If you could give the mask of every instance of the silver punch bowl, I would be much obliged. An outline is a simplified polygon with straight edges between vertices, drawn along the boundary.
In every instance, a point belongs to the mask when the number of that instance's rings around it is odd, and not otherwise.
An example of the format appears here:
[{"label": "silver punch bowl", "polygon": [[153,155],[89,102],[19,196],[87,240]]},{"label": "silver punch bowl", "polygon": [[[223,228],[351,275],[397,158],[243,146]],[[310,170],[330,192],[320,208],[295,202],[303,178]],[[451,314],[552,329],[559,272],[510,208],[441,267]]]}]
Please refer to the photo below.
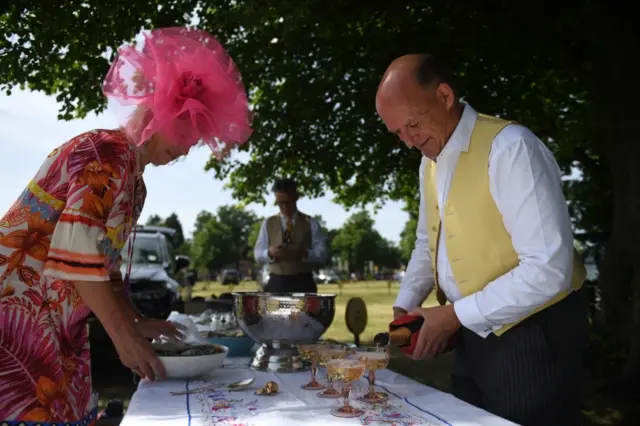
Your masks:
[{"label": "silver punch bowl", "polygon": [[239,326],[252,340],[261,345],[250,363],[251,368],[259,371],[282,372],[304,371],[307,367],[299,355],[297,345],[302,342],[316,341],[330,327],[335,315],[335,294],[299,293],[274,293],[249,292],[245,293],[234,293],[233,311]]}]

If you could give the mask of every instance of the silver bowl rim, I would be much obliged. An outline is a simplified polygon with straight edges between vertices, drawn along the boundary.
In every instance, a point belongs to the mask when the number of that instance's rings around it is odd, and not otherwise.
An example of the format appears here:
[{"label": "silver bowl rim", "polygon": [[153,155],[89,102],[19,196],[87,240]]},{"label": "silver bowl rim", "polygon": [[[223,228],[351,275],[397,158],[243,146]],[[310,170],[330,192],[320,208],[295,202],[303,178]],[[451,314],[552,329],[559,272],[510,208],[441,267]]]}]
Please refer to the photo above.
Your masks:
[{"label": "silver bowl rim", "polygon": [[301,300],[309,298],[326,299],[334,299],[338,296],[335,294],[307,293],[280,293],[258,292],[235,292],[231,294],[236,298],[240,298],[244,296],[253,296],[263,298],[268,298],[274,300]]}]

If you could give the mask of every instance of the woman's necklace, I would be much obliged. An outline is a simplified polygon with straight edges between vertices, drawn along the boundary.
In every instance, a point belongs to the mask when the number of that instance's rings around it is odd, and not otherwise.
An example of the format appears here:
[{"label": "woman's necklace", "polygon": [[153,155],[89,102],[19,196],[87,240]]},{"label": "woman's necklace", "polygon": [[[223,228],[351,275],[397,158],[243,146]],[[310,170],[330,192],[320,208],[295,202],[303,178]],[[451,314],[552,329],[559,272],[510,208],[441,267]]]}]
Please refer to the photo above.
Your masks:
[{"label": "woman's necklace", "polygon": [[137,203],[137,194],[138,180],[141,166],[140,158],[140,154],[137,150],[133,150],[134,160],[134,167],[133,172],[130,176],[130,195],[128,225],[126,232],[127,237],[129,240],[128,251],[127,255],[128,261],[126,274],[124,280],[124,286],[128,293],[130,286],[130,278],[132,267],[133,259],[132,259],[135,240],[136,236],[134,218],[135,218]]}]

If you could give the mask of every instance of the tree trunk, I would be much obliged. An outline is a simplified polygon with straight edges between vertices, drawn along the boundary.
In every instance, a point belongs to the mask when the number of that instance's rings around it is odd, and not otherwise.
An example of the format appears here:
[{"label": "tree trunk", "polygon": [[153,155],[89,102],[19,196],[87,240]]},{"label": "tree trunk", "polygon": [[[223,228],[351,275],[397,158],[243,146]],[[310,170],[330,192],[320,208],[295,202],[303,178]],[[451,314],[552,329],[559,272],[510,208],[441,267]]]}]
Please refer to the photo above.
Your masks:
[{"label": "tree trunk", "polygon": [[599,280],[609,327],[617,336],[624,335],[629,343],[628,359],[624,369],[625,378],[640,377],[640,174],[637,170],[640,162],[640,132],[638,128],[640,113],[638,75],[638,67],[633,63],[636,50],[636,38],[625,29],[618,20],[618,30],[608,31],[608,50],[603,52],[597,68],[595,93],[600,127],[606,134],[603,141],[608,148],[608,162],[612,175],[614,195],[612,234],[608,245]]},{"label": "tree trunk", "polygon": [[609,240],[602,264],[602,269],[599,270],[598,285],[601,289],[602,299],[605,314],[606,328],[617,337],[626,339],[627,333],[625,326],[630,315],[630,307],[628,302],[629,296],[629,290],[632,273],[631,263],[627,258],[624,242],[620,241],[620,238],[615,238],[615,231]]},{"label": "tree trunk", "polygon": [[[629,343],[629,352],[624,374],[627,378],[640,376],[640,218],[640,175],[637,171],[637,163],[640,159],[640,139],[637,133],[625,132],[608,143],[618,146],[612,149],[611,161],[614,189],[614,217],[612,234],[605,255],[599,283],[602,292],[608,326],[615,336],[627,336]],[[640,113],[636,107],[620,114],[633,123]],[[628,125],[617,127],[623,131]]]}]

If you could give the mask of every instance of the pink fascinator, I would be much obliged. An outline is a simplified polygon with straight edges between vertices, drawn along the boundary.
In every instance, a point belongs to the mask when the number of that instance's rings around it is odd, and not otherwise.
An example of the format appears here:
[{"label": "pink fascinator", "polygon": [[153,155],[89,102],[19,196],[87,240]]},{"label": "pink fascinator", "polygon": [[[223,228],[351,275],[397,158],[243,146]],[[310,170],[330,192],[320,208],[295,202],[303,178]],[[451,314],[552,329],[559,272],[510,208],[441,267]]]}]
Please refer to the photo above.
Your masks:
[{"label": "pink fascinator", "polygon": [[251,118],[247,96],[240,74],[232,60],[219,42],[205,31],[175,27],[154,30],[144,36],[144,46],[140,49],[135,44],[122,46],[104,81],[103,92],[110,101],[114,100],[124,108],[123,128],[133,143],[140,146],[158,132],[172,144],[190,147],[202,141],[208,144],[216,155],[220,156],[228,152],[233,146],[244,143],[252,133]]}]

